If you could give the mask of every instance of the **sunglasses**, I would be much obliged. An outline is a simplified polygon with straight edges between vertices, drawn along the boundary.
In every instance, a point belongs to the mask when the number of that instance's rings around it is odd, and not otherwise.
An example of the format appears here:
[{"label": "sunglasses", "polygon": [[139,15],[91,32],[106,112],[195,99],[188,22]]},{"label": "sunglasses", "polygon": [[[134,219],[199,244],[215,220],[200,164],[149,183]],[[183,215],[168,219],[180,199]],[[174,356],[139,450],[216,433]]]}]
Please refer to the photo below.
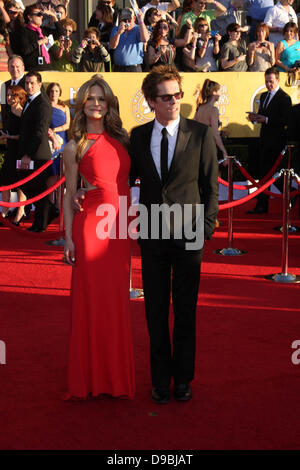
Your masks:
[{"label": "sunglasses", "polygon": [[18,15],[19,12],[17,11],[8,9],[7,12],[12,15]]},{"label": "sunglasses", "polygon": [[43,17],[43,13],[41,12],[37,12],[39,13],[33,13],[31,14],[32,16]]},{"label": "sunglasses", "polygon": [[160,97],[163,102],[167,102],[171,101],[173,97],[177,100],[179,100],[183,98],[184,94],[185,93],[181,91],[174,94],[170,94],[156,95],[156,97]]}]

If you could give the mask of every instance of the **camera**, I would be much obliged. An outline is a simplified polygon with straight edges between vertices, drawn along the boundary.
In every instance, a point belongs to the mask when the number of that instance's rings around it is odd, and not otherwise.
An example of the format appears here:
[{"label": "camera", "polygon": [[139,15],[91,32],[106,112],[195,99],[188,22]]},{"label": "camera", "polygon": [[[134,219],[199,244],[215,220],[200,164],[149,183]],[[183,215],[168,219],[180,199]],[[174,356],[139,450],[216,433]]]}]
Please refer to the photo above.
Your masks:
[{"label": "camera", "polygon": [[60,12],[56,12],[56,15],[59,21],[61,18],[61,13]]},{"label": "camera", "polygon": [[219,35],[219,31],[215,30],[217,31],[212,30],[210,33],[212,38],[213,37],[215,37],[218,33]]},{"label": "camera", "polygon": [[63,40],[68,41],[70,38],[68,36],[64,36],[63,39]]},{"label": "camera", "polygon": [[125,29],[128,29],[129,27],[129,23],[128,23],[124,21],[123,21]]},{"label": "camera", "polygon": [[294,63],[293,67],[300,68],[300,61],[298,60]]},{"label": "camera", "polygon": [[43,65],[44,64],[44,60],[43,57],[38,57],[38,65]]},{"label": "camera", "polygon": [[261,42],[259,46],[261,47],[266,46],[266,43],[263,42],[262,44]]}]

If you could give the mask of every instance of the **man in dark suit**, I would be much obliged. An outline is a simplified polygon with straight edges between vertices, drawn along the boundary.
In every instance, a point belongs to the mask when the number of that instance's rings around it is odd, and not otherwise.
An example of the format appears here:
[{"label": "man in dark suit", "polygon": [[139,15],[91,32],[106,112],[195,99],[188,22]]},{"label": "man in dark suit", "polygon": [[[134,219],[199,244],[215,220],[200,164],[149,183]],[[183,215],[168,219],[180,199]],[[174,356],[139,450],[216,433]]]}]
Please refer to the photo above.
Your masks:
[{"label": "man in dark suit", "polygon": [[[144,80],[142,88],[145,98],[156,116],[155,120],[134,129],[131,134],[131,148],[130,153],[132,160],[131,180],[133,184],[136,179],[140,178],[140,203],[151,213],[153,206],[164,204],[169,207],[176,203],[184,210],[187,205],[198,206],[204,203],[204,234],[206,239],[210,239],[214,231],[218,207],[218,170],[215,141],[211,128],[180,116],[180,106],[182,95],[181,78],[177,70],[171,66],[158,66],[151,71]],[[170,397],[169,389],[172,377],[174,381],[174,397],[180,401],[188,401],[192,396],[190,384],[194,376],[195,348],[195,319],[203,246],[188,244],[185,236],[178,237],[178,219],[176,230],[174,221],[170,223],[170,239],[163,239],[161,225],[158,239],[140,239],[143,283],[148,330],[150,335],[152,389],[152,400],[158,404],[168,403]],[[172,353],[169,328],[169,313],[171,290],[174,310],[173,351]],[[195,217],[189,225],[195,225]],[[149,223],[153,225],[153,220],[150,216]]]},{"label": "man in dark suit", "polygon": [[[265,82],[268,92],[262,93],[258,113],[250,113],[249,116],[250,121],[262,124],[260,134],[260,154],[259,179],[263,178],[270,170],[286,144],[287,133],[286,132],[289,114],[292,106],[291,99],[288,94],[283,91],[279,86],[279,73],[275,66],[265,70]],[[256,208],[248,213],[260,214],[268,212],[268,196],[264,194],[260,194],[257,198]]]},{"label": "man in dark suit", "polygon": [[[36,170],[46,163],[51,157],[51,152],[48,140],[48,130],[50,126],[52,111],[50,103],[41,92],[42,82],[41,75],[37,72],[29,72],[25,78],[25,87],[28,97],[28,101],[24,107],[20,124],[19,151],[19,157],[21,161],[21,170],[20,179],[28,175],[31,161],[34,161],[34,170]],[[35,219],[33,224],[28,230],[35,232],[44,231],[48,224],[50,203],[47,197],[35,203]],[[32,180],[21,187],[22,190],[28,199],[33,197],[41,193],[46,190],[47,172],[44,171]]]},{"label": "man in dark suit", "polygon": [[14,55],[9,58],[8,63],[8,70],[12,79],[5,81],[5,103],[3,103],[1,107],[2,125],[3,129],[6,129],[6,119],[8,110],[8,106],[6,103],[6,91],[8,86],[12,85],[16,85],[20,86],[25,89],[25,70],[24,63],[22,57]]}]

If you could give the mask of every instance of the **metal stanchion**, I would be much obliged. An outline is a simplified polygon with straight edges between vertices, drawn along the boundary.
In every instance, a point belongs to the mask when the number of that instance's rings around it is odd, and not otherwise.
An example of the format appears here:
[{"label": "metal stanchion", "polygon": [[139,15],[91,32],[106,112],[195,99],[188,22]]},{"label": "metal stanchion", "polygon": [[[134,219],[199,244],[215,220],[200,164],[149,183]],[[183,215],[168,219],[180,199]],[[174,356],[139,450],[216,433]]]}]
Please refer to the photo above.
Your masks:
[{"label": "metal stanchion", "polygon": [[[57,197],[60,202],[59,226],[59,230],[61,233],[64,229],[64,213],[63,209],[64,203],[64,184],[61,184],[58,189],[58,193]],[[63,237],[60,237],[59,239],[51,241],[46,242],[46,244],[53,246],[63,246],[65,245],[65,241]],[[62,178],[64,173],[63,168],[63,160],[60,155],[60,178]]]},{"label": "metal stanchion", "polygon": [[[293,150],[296,146],[297,145],[291,143],[287,145],[288,155],[288,167],[289,171],[291,168],[291,164],[292,160],[291,156],[292,148]],[[294,233],[299,231],[300,229],[300,228],[293,225],[291,225],[291,212],[289,211],[288,230],[289,233]],[[280,231],[282,234],[283,232],[284,226],[278,226],[273,228],[275,229],[273,230]],[[288,203],[291,204],[291,202]]]},{"label": "metal stanchion", "polygon": [[[228,208],[228,247],[226,248],[216,250],[215,253],[220,255],[227,256],[239,256],[248,252],[233,247],[233,207]],[[235,156],[227,156],[228,164],[228,202],[233,202],[233,161],[235,158]]]},{"label": "metal stanchion", "polygon": [[300,283],[300,276],[297,276],[288,272],[288,228],[290,205],[290,185],[291,177],[294,173],[293,170],[285,169],[283,172],[284,178],[283,201],[283,220],[282,253],[282,272],[275,274],[266,276],[266,279],[276,282],[283,283]]}]

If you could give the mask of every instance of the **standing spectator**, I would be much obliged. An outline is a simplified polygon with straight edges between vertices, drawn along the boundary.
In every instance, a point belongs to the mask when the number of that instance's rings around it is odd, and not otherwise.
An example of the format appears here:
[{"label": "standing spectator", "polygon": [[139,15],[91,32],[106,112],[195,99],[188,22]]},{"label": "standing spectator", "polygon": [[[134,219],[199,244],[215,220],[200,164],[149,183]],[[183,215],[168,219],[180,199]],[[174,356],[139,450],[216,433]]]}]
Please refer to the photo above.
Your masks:
[{"label": "standing spectator", "polygon": [[250,24],[250,40],[255,42],[255,36],[256,28],[258,24],[264,22],[265,17],[267,13],[268,9],[274,6],[274,0],[246,0],[245,2],[248,16]]},{"label": "standing spectator", "polygon": [[167,21],[161,18],[156,24],[153,31],[152,37],[148,44],[148,58],[150,69],[155,65],[173,64],[175,58],[176,52],[176,48],[174,45],[174,41],[170,41],[168,38],[169,32],[169,25]]},{"label": "standing spectator", "polygon": [[[21,161],[21,170],[25,170],[20,175],[20,180],[29,174],[31,161],[34,161],[34,170],[38,169],[46,163],[51,157],[51,153],[48,140],[48,130],[50,126],[52,110],[48,99],[41,94],[42,80],[40,73],[31,71],[25,76],[25,87],[29,100],[25,106],[21,117],[19,145],[19,158]],[[48,224],[49,214],[51,217],[52,207],[47,197],[35,202],[35,216],[33,225],[27,230],[37,232],[44,231]],[[44,171],[32,180],[20,187],[28,199],[36,196],[46,190],[46,184],[47,176]]]},{"label": "standing spectator", "polygon": [[247,71],[247,64],[246,59],[247,55],[247,47],[245,41],[241,39],[241,29],[240,24],[234,23],[227,26],[227,33],[229,36],[229,40],[222,46],[220,55],[221,61],[221,66],[222,70],[227,71]]},{"label": "standing spectator", "polygon": [[[265,71],[265,83],[268,91],[261,94],[258,114],[253,113],[249,113],[249,118],[251,122],[262,124],[260,132],[260,168],[259,179],[263,178],[270,170],[286,144],[286,129],[292,105],[290,96],[281,89],[279,85],[279,72],[276,67],[271,67]],[[268,212],[268,204],[269,196],[262,193],[257,198],[257,204],[253,211],[247,213],[262,214]]]},{"label": "standing spectator", "polygon": [[[6,114],[4,131],[1,130],[0,140],[6,139],[7,150],[3,166],[2,166],[0,174],[0,185],[10,185],[17,182],[19,179],[18,173],[16,167],[18,151],[18,144],[20,123],[20,119],[23,108],[26,102],[26,92],[21,86],[15,85],[9,85],[7,88],[6,100],[7,104],[6,107],[8,108]],[[12,223],[18,226],[19,224],[25,214],[24,207],[23,205],[14,211],[15,216]],[[10,202],[11,190],[2,191],[2,200],[6,202]],[[22,191],[18,188],[17,192],[19,201],[25,201],[26,197]],[[1,216],[5,217],[8,213],[9,208],[3,207]]]},{"label": "standing spectator", "polygon": [[298,24],[297,16],[294,10],[291,5],[293,4],[293,0],[279,0],[277,4],[273,7],[268,10],[264,20],[264,23],[269,27],[270,35],[269,40],[273,42],[275,47],[282,38],[283,30],[284,26],[289,22],[293,21],[294,23]]},{"label": "standing spectator", "polygon": [[219,132],[219,128],[221,124],[219,120],[219,109],[214,105],[219,101],[221,94],[221,85],[218,83],[208,79],[207,78],[204,82],[202,89],[198,84],[195,95],[197,96],[196,103],[196,112],[194,118],[196,121],[209,126],[212,128],[214,134],[217,147],[223,158],[227,158],[227,152],[224,146]]},{"label": "standing spectator", "polygon": [[144,18],[144,22],[147,28],[150,35],[151,35],[156,24],[161,18],[161,11],[156,8],[149,8],[146,12]]},{"label": "standing spectator", "polygon": [[100,31],[96,28],[92,27],[87,29],[84,33],[84,37],[81,42],[80,46],[73,51],[72,61],[76,64],[78,64],[78,70],[82,72],[101,72],[105,70],[104,64],[110,62],[110,56],[106,49],[100,42]]},{"label": "standing spectator", "polygon": [[97,15],[96,10],[97,10],[99,6],[104,5],[109,6],[111,10],[113,15],[113,24],[116,24],[120,13],[120,11],[117,5],[116,4],[116,0],[99,0],[95,11],[90,19],[88,26],[89,27],[94,27],[98,28],[99,26],[99,20],[97,19]]},{"label": "standing spectator", "polygon": [[252,72],[263,72],[275,64],[275,53],[274,44],[266,40],[269,35],[269,30],[268,26],[263,23],[259,23],[256,28],[256,41],[248,45],[248,60],[249,70]]},{"label": "standing spectator", "polygon": [[101,42],[108,48],[109,44],[111,31],[113,27],[113,13],[112,8],[108,5],[104,3],[99,3],[95,11],[96,18],[98,22],[98,28],[100,32],[101,36]]},{"label": "standing spectator", "polygon": [[[198,17],[205,18],[210,26],[210,20],[212,20],[217,16],[223,15],[228,10],[220,2],[213,0],[193,0],[191,10],[186,13],[182,16],[180,28],[184,25],[187,19],[190,19],[193,25]],[[216,8],[212,10],[206,10],[206,5],[209,4]]]},{"label": "standing spectator", "polygon": [[58,41],[55,41],[53,46],[49,51],[52,57],[51,63],[54,70],[62,71],[67,72],[72,72],[76,71],[76,65],[73,63],[72,58],[74,50],[79,46],[78,41],[71,38],[73,33],[77,30],[77,24],[71,18],[66,18],[61,21],[61,24],[64,29],[64,35],[60,37]]},{"label": "standing spectator", "polygon": [[[50,126],[50,137],[52,132],[54,138],[58,135],[62,140],[62,144],[56,149],[54,149],[52,156],[57,155],[57,152],[62,153],[68,140],[67,132],[69,129],[71,120],[69,107],[60,99],[62,94],[62,89],[59,83],[52,82],[48,86],[46,92],[49,98],[52,109],[52,114]],[[60,173],[60,156],[58,156],[48,170],[48,179],[47,183],[48,187],[52,186],[58,181]],[[52,193],[49,198],[54,203],[54,193]],[[60,202],[56,200],[56,207],[58,208]]]},{"label": "standing spectator", "polygon": [[9,36],[8,55],[11,56],[15,54],[20,55],[20,50],[18,38],[21,30],[23,31],[24,24],[24,20],[22,11],[16,1],[11,1],[6,4],[6,9],[10,19],[10,21],[7,25],[8,32]]},{"label": "standing spectator", "polygon": [[[178,0],[172,0],[169,2],[162,2],[159,0],[150,0],[150,2],[145,5],[141,8],[142,13],[145,14],[148,9],[153,7],[163,12],[171,12],[175,10],[180,7],[180,1]],[[164,17],[164,14],[161,15]]]},{"label": "standing spectator", "polygon": [[[21,86],[24,90],[25,86],[25,70],[24,63],[22,57],[14,55],[9,58],[8,63],[8,69],[11,79],[5,82],[5,97],[6,95],[8,86],[12,86],[17,85]],[[7,119],[7,115],[9,108],[6,103],[1,105],[2,127],[6,129],[7,125],[6,121]]]},{"label": "standing spectator", "polygon": [[285,25],[283,29],[284,39],[277,44],[276,49],[276,64],[279,70],[287,72],[293,72],[297,70],[300,66],[300,42],[298,39],[298,26],[294,22],[290,22]]},{"label": "standing spectator", "polygon": [[64,5],[60,4],[58,4],[55,9],[56,15],[59,20],[60,22],[68,17],[67,13],[67,9]]},{"label": "standing spectator", "polygon": [[[47,46],[49,42],[49,38],[47,37],[48,29],[42,29],[43,12],[34,3],[34,5],[27,7],[24,12],[25,26],[22,30],[18,31],[16,40],[19,41],[20,50],[20,54],[23,58],[25,65],[25,69],[29,71],[35,70],[36,71],[51,70],[50,61],[50,57]],[[61,36],[63,33],[63,29],[61,29]]]},{"label": "standing spectator", "polygon": [[114,27],[111,34],[110,44],[110,48],[114,50],[114,71],[142,72],[144,44],[149,40],[149,34],[147,28],[143,20],[143,15],[140,11],[138,19],[139,26],[135,25],[135,19],[134,12],[130,7],[122,10],[120,17],[120,23],[118,27]]},{"label": "standing spectator", "polygon": [[210,65],[206,66],[205,71],[217,71],[218,67],[216,62],[216,58],[220,51],[219,43],[221,39],[221,37],[218,33],[214,32],[214,36],[209,30],[209,26],[208,23],[205,19],[199,18],[195,22],[194,27],[195,31],[198,35],[198,39],[196,47],[196,58],[195,60],[196,66],[201,68],[209,63]]}]

